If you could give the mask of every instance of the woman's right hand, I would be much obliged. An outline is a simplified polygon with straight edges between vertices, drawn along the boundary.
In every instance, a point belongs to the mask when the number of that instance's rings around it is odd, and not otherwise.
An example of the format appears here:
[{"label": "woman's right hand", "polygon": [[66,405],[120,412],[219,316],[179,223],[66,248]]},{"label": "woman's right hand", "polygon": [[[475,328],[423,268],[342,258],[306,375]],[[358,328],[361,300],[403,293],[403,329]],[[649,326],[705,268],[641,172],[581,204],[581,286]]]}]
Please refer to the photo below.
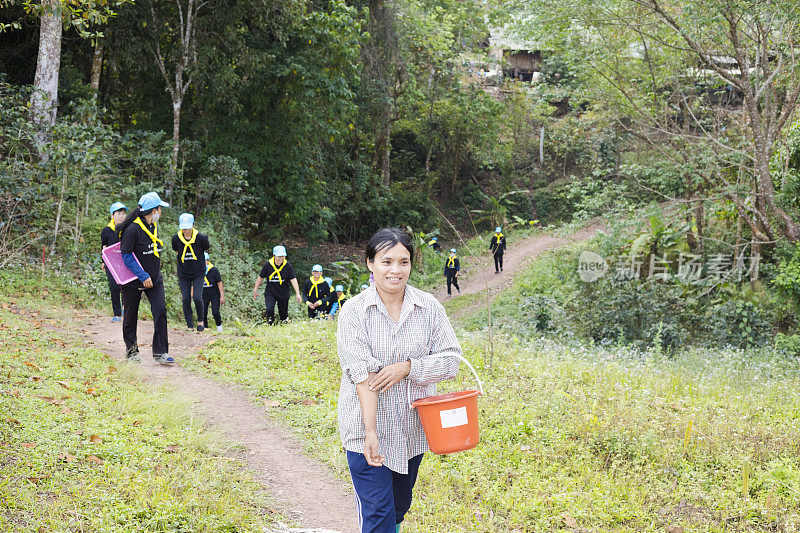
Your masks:
[{"label": "woman's right hand", "polygon": [[143,283],[143,286],[148,289],[152,288],[153,287],[153,283],[152,278],[148,277]]},{"label": "woman's right hand", "polygon": [[367,462],[370,466],[378,467],[382,466],[386,456],[380,455],[378,445],[377,433],[367,433],[364,445],[364,455]]}]

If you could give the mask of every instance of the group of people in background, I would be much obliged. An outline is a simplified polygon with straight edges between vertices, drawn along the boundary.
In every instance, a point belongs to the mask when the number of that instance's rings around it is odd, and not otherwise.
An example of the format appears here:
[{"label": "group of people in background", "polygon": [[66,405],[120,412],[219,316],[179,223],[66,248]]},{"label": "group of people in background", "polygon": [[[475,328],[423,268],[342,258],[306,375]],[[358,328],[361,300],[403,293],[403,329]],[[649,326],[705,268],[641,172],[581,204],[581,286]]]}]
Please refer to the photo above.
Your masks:
[{"label": "group of people in background", "polygon": [[267,322],[272,325],[275,321],[275,308],[277,304],[280,322],[288,319],[288,304],[290,297],[290,286],[294,291],[297,302],[301,305],[305,304],[309,318],[333,318],[346,300],[346,296],[343,285],[333,286],[333,281],[331,277],[322,278],[323,269],[321,265],[317,264],[312,267],[310,277],[303,282],[302,294],[294,268],[288,260],[286,249],[283,245],[274,246],[272,257],[266,261],[256,279],[253,291],[253,298],[258,301],[260,288],[263,282],[265,286],[263,295],[265,303]]},{"label": "group of people in background", "polygon": [[[112,301],[113,322],[121,321],[127,360],[140,362],[137,331],[139,305],[143,294],[148,298],[154,323],[152,346],[154,359],[163,365],[176,362],[169,352],[164,281],[161,270],[161,254],[164,249],[164,241],[159,237],[158,224],[163,207],[170,207],[154,191],[140,197],[137,208],[130,212],[124,204],[116,201],[110,208],[111,221],[101,232],[101,246],[105,249],[118,243],[123,263],[137,278],[123,285],[117,284],[108,266],[104,264]],[[218,331],[222,331],[221,305],[226,301],[221,273],[210,261],[210,245],[208,237],[194,228],[194,216],[188,212],[179,216],[179,230],[171,239],[172,248],[177,254],[177,276],[187,329],[202,331],[208,326],[207,317],[210,306]]]}]

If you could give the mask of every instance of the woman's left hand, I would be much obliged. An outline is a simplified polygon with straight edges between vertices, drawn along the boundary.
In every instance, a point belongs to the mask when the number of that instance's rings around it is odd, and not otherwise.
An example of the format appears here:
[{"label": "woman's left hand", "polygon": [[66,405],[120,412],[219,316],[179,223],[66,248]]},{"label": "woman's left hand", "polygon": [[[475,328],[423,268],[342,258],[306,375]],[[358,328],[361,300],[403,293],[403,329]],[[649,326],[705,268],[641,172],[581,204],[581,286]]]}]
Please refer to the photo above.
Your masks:
[{"label": "woman's left hand", "polygon": [[406,361],[388,365],[382,368],[379,373],[372,378],[369,383],[369,390],[377,392],[384,392],[401,380],[408,376],[411,370],[411,361]]}]

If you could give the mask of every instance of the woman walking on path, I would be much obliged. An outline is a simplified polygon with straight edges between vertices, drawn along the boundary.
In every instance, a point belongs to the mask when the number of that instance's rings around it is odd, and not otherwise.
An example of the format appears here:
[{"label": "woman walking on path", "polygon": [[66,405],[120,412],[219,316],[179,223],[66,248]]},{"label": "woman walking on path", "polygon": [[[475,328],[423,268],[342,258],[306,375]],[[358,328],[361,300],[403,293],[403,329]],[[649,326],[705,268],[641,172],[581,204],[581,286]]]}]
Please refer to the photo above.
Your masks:
[{"label": "woman walking on path", "polygon": [[256,281],[253,291],[253,299],[258,300],[258,290],[262,282],[266,280],[264,292],[267,320],[268,324],[274,324],[274,319],[275,306],[277,302],[280,321],[286,321],[288,317],[289,285],[291,284],[295,292],[298,304],[302,304],[302,299],[294,269],[286,258],[287,254],[284,246],[278,245],[273,248],[273,256],[264,264]]},{"label": "woman walking on path", "polygon": [[374,285],[352,298],[338,313],[337,343],[342,371],[338,407],[339,428],[357,498],[361,531],[365,533],[396,533],[412,502],[412,492],[423,455],[428,446],[418,413],[410,408],[409,401],[437,394],[435,383],[456,376],[462,350],[443,308],[433,296],[407,284],[413,255],[413,245],[409,236],[398,229],[382,229],[371,238],[366,251],[366,263],[374,278]]},{"label": "woman walking on path", "polygon": [[139,278],[122,286],[122,295],[126,310],[123,320],[123,337],[126,347],[126,356],[129,361],[140,361],[137,339],[138,310],[143,292],[149,300],[154,323],[152,346],[154,359],[161,364],[171,364],[176,361],[168,353],[168,335],[164,286],[161,270],[160,253],[164,250],[163,241],[158,238],[158,223],[162,208],[170,206],[161,200],[157,193],[151,192],[142,196],[139,201],[139,206],[130,213],[120,227],[122,234],[120,251],[125,266]]},{"label": "woman walking on path", "polygon": [[209,321],[208,314],[210,305],[215,320],[217,332],[223,332],[220,308],[225,302],[225,297],[223,284],[220,272],[211,262],[209,254],[205,251],[206,273],[204,279],[202,299],[204,304],[203,313],[203,319],[205,327],[209,327]]},{"label": "woman walking on path", "polygon": [[503,255],[506,248],[506,237],[502,234],[502,229],[499,225],[495,230],[495,232],[490,241],[489,247],[493,255],[496,274],[503,271]]},{"label": "woman walking on path", "polygon": [[460,290],[457,279],[460,269],[460,262],[456,254],[456,249],[452,247],[444,268],[444,275],[446,276],[447,286],[447,293],[448,297],[451,297],[451,285],[454,285],[460,295]]},{"label": "woman walking on path", "polygon": [[[110,207],[110,211],[111,219],[108,225],[103,228],[101,232],[101,245],[103,250],[119,242],[121,238],[121,233],[118,229],[124,221],[128,210],[126,206],[120,202],[115,202]],[[106,274],[111,298],[113,314],[111,322],[121,322],[123,310],[120,299],[121,289],[106,266],[104,262],[101,261]]]},{"label": "woman walking on path", "polygon": [[177,274],[181,295],[183,311],[186,323],[187,329],[194,330],[192,304],[194,302],[197,318],[197,331],[201,332],[204,328],[203,299],[203,283],[206,270],[203,254],[210,249],[208,237],[194,228],[194,216],[189,213],[182,213],[179,218],[179,232],[172,237],[172,249],[177,252]]},{"label": "woman walking on path", "polygon": [[330,286],[322,276],[322,266],[317,264],[312,267],[312,276],[304,282],[303,291],[304,297],[308,310],[308,316],[312,319],[318,316],[326,313],[325,304],[331,292]]}]

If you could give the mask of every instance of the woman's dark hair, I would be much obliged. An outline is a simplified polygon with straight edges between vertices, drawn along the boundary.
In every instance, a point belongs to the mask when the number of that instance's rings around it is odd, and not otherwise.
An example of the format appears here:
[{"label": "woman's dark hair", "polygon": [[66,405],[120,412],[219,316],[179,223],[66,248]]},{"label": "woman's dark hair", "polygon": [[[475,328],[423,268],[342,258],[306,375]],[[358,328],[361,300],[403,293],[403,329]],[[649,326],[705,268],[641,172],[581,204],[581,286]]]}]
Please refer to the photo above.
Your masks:
[{"label": "woman's dark hair", "polygon": [[121,235],[122,235],[127,227],[134,222],[137,217],[143,217],[151,213],[153,209],[143,211],[138,207],[137,207],[130,212],[129,212],[125,219],[119,226],[116,231]]},{"label": "woman's dark hair", "polygon": [[406,232],[398,228],[384,228],[375,233],[368,242],[366,249],[366,258],[370,261],[374,261],[375,257],[377,253],[393,247],[398,244],[402,244],[408,251],[413,262],[413,242],[410,235]]}]

